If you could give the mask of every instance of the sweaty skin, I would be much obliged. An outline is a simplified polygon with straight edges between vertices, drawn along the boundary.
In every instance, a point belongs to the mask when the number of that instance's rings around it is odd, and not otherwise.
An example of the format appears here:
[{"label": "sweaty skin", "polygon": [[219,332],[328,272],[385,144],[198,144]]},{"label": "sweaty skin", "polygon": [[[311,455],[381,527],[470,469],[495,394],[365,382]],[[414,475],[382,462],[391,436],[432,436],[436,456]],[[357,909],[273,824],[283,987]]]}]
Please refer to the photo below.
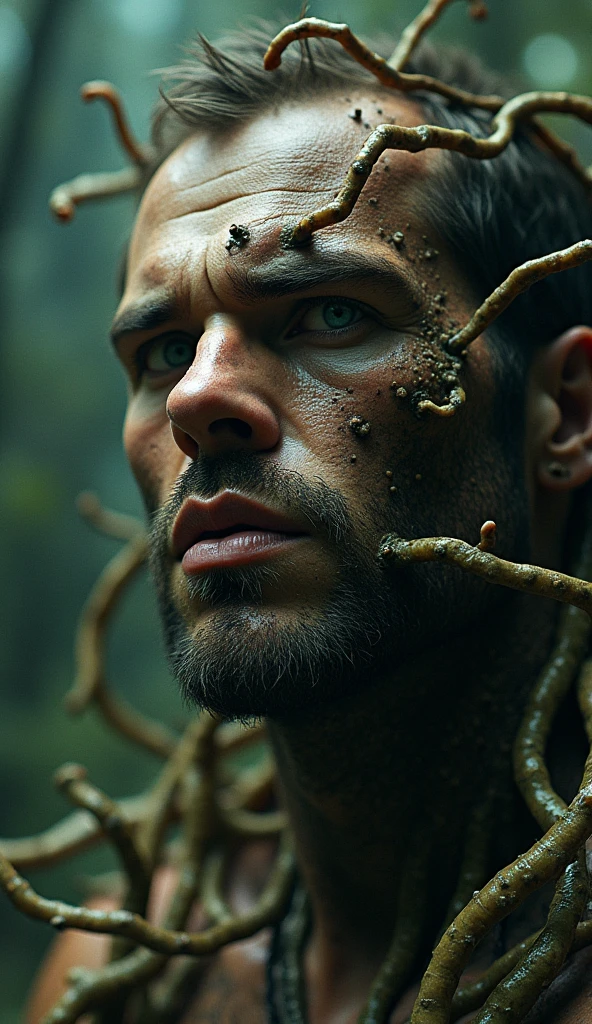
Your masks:
[{"label": "sweaty skin", "polygon": [[[416,107],[375,90],[279,109],[216,139],[194,134],[159,168],[142,201],[130,248],[126,289],[114,323],[118,353],[129,379],[129,404],[124,433],[126,453],[149,509],[160,509],[191,462],[242,452],[343,494],[365,551],[373,553],[387,528],[407,527],[415,536],[445,534],[476,542],[485,519],[498,522],[500,554],[523,551],[522,526],[531,531],[530,559],[544,565],[558,565],[571,485],[581,483],[590,466],[560,482],[545,470],[552,458],[580,459],[591,429],[589,357],[581,371],[585,378],[558,441],[568,364],[585,349],[586,328],[559,342],[535,364],[528,395],[525,452],[505,453],[496,425],[494,361],[486,339],[476,341],[460,374],[468,402],[450,419],[414,414],[413,395],[423,388],[439,403],[446,398],[441,339],[471,315],[475,300],[430,223],[430,204],[437,201],[439,154],[385,153],[349,220],[317,235],[309,249],[284,249],[281,230],[332,197],[368,128],[390,117],[409,125],[422,122]],[[496,811],[487,876],[531,841],[531,826],[514,796],[509,752],[525,695],[547,655],[556,609],[518,594],[501,593],[450,573],[447,594],[413,621],[404,618],[407,604],[429,592],[394,582],[390,655],[358,675],[344,697],[269,723],[285,801],[294,828],[299,866],[313,904],[314,928],[305,959],[309,1024],[354,1024],[388,945],[397,917],[397,894],[412,838],[425,834],[430,854],[423,933],[415,976],[419,978],[457,880],[468,817],[491,783],[511,795]],[[305,610],[313,625],[321,616],[339,574],[339,563],[322,533],[312,530],[269,556],[274,572],[263,580],[260,603],[247,620],[252,644],[263,644],[261,623],[279,630],[299,622]],[[264,960],[267,935],[225,950],[216,958],[183,1022],[264,1024]],[[192,591],[180,560],[166,562],[171,598],[192,642],[207,651],[226,610]],[[581,996],[574,1012],[562,1009],[561,1024],[592,1021]],[[105,945],[98,938],[77,938],[76,963]],[[394,1011],[392,1024],[405,1021],[417,989],[414,983]],[[238,867],[232,885],[249,888],[252,866]],[[47,999],[42,983],[29,1021],[37,1021]],[[337,301],[346,306],[350,327],[335,327]],[[529,932],[527,916],[515,926],[519,939]]]}]

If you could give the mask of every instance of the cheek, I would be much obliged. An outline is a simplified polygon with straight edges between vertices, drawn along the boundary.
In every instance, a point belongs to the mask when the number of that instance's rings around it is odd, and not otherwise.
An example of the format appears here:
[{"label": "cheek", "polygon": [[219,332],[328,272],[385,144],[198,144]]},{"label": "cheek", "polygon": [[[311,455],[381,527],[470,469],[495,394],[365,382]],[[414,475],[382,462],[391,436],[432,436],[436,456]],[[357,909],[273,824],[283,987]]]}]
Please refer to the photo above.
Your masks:
[{"label": "cheek", "polygon": [[500,514],[500,495],[507,496],[507,487],[501,479],[498,446],[493,444],[490,417],[491,396],[485,382],[470,372],[466,381],[468,400],[451,418],[439,418],[429,411],[417,416],[411,397],[433,371],[433,362],[421,348],[410,346],[360,378],[350,377],[351,385],[345,399],[337,406],[342,418],[337,428],[340,444],[341,482],[359,516],[374,515],[385,524],[395,518],[400,528],[430,535],[435,532],[478,538],[482,521]]},{"label": "cheek", "polygon": [[407,409],[398,406],[389,387],[392,374],[387,361],[359,373],[331,374],[331,385],[319,386],[318,381],[302,380],[297,400],[297,425],[303,451],[303,471],[307,476],[321,478],[330,486],[342,492],[359,523],[376,527],[376,545],[385,527],[391,495],[389,488],[395,482],[386,473],[393,468],[393,451],[409,459],[409,450],[414,447],[414,434],[422,425],[417,423]]},{"label": "cheek", "polygon": [[159,506],[167,496],[183,465],[185,458],[174,442],[167,417],[160,413],[150,416],[142,415],[132,400],[128,409],[123,428],[123,441],[126,454],[135,478],[148,506],[153,509]]}]

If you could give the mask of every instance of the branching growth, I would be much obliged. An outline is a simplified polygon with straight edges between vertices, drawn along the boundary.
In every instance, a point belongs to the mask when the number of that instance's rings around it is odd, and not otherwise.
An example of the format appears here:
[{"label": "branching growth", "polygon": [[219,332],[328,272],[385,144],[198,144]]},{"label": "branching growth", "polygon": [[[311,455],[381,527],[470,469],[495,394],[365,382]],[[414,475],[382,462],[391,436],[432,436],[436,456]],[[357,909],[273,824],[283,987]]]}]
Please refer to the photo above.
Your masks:
[{"label": "branching growth", "polygon": [[592,259],[592,240],[586,239],[568,248],[528,262],[515,269],[501,285],[484,301],[464,328],[450,339],[447,345],[448,350],[455,355],[463,354],[469,345],[475,340],[504,312],[517,296],[529,289],[532,285],[552,274],[579,266]]},{"label": "branching growth", "polygon": [[[262,742],[262,727],[222,726],[208,715],[191,722],[180,739],[130,708],[135,730],[118,729],[166,761],[155,784],[142,795],[116,803],[89,782],[83,766],[66,764],[56,775],[56,785],[79,810],[41,835],[21,840],[0,840],[0,883],[16,907],[59,930],[72,926],[115,937],[113,961],[102,969],[73,971],[68,989],[43,1024],[72,1024],[88,1011],[111,1005],[112,999],[152,983],[167,969],[166,1006],[174,1005],[186,982],[187,970],[168,971],[169,959],[185,952],[203,958],[229,942],[246,937],[275,920],[282,913],[291,885],[293,865],[282,812],[266,809],[272,794],[273,766],[265,758],[256,770],[240,774],[229,759],[247,744]],[[104,633],[127,584],[144,560],[147,540],[139,522],[102,508],[94,497],[85,495],[78,505],[96,528],[127,541],[127,545],[103,571],[82,613],[77,645],[79,674],[74,691],[83,706],[93,700],[112,726],[118,724],[97,694],[107,693],[113,707],[120,701],[105,688]],[[17,870],[43,868],[107,840],[118,852],[125,878],[126,896],[123,909],[110,913],[73,906],[39,896]],[[259,902],[250,913],[238,917],[231,912],[213,913],[211,857],[205,875],[202,869],[209,845],[214,841],[223,850],[230,834],[234,844],[256,837],[281,834],[281,848]],[[185,837],[177,891],[163,927],[156,928],[144,918],[149,890],[159,866],[168,859],[167,838],[169,827],[179,820]],[[202,883],[209,886],[204,908],[211,925],[193,936],[183,929],[194,903],[200,894]],[[213,880],[220,906],[223,900],[220,874]],[[153,742],[155,734],[166,738],[166,744]]]},{"label": "branching growth", "polygon": [[[556,646],[533,691],[515,746],[515,768],[523,796],[546,835],[474,896],[443,935],[424,976],[410,1024],[447,1024],[454,1009],[455,990],[472,949],[496,923],[516,909],[532,890],[531,886],[560,876],[546,922],[541,932],[504,958],[504,974],[495,964],[488,973],[489,981],[479,992],[489,995],[475,1022],[522,1021],[543,989],[558,972],[578,938],[577,928],[589,895],[584,846],[592,828],[592,752],[586,761],[581,787],[569,808],[553,789],[543,758],[546,738],[566,690],[587,649],[592,611],[592,583],[535,566],[514,564],[491,554],[491,540],[495,535],[495,524],[490,520],[482,527],[480,544],[475,547],[453,538],[428,538],[410,541],[387,535],[381,543],[380,558],[397,567],[435,561],[455,566],[493,583],[567,603],[568,607],[560,621]],[[590,673],[581,672],[578,696],[590,737]],[[585,577],[592,574],[592,539],[588,528],[576,567]],[[459,991],[456,1006],[472,1005],[469,988],[465,996]]]},{"label": "branching growth", "polygon": [[[536,93],[532,92],[516,97],[506,103],[492,121],[492,134],[486,138],[479,138],[462,129],[454,129],[433,125],[423,125],[412,127],[383,123],[372,131],[350,166],[343,184],[335,199],[325,206],[301,219],[291,232],[290,240],[293,245],[308,244],[314,232],[345,220],[353,210],[364,186],[381,155],[389,149],[418,153],[434,149],[452,151],[477,160],[492,159],[504,151],[512,140],[518,123],[536,113],[547,112],[569,113],[592,125],[592,99],[584,96],[574,96],[564,93]],[[592,176],[587,174],[587,183],[592,186]]]},{"label": "branching growth", "polygon": [[[437,21],[445,9],[455,0],[430,0],[419,14],[403,31],[398,44],[388,63],[392,67],[400,71],[404,68],[424,35]],[[470,16],[477,20],[481,20],[488,16],[487,4],[480,0],[468,0]]]},{"label": "branching growth", "polygon": [[81,86],[81,98],[87,102],[101,98],[109,107],[113,117],[116,135],[122,147],[132,161],[132,165],[116,172],[105,172],[97,174],[83,174],[57,187],[52,193],[50,199],[50,207],[55,216],[62,221],[70,221],[74,217],[76,205],[91,199],[106,198],[139,190],[153,158],[152,148],[137,143],[133,136],[124,112],[121,96],[110,82],[94,81]]},{"label": "branching growth", "polygon": [[[273,800],[274,766],[267,756],[250,772],[237,771],[232,756],[245,744],[262,742],[263,729],[222,725],[207,715],[191,721],[182,737],[125,704],[107,685],[104,646],[107,625],[124,590],[146,559],[148,542],[142,526],[130,518],[104,510],[92,495],[80,500],[80,511],[96,528],[127,543],[101,574],[83,610],[76,645],[77,676],[66,703],[75,714],[93,704],[116,731],[164,760],[155,783],[146,792],[116,804],[88,781],[81,766],[67,766],[58,773],[58,785],[78,809],[45,833],[22,840],[0,840],[0,882],[11,902],[25,913],[58,929],[75,928],[114,936],[111,962],[101,969],[72,971],[64,995],[43,1024],[73,1024],[89,1011],[98,1013],[97,1024],[108,1021],[114,998],[129,1024],[172,1021],[189,984],[197,986],[203,957],[282,918],[294,879],[285,815]],[[563,602],[555,646],[532,694],[515,744],[514,771],[526,803],[544,835],[527,851],[483,885],[489,794],[484,794],[467,834],[461,877],[413,1010],[410,1024],[446,1024],[476,1010],[478,1022],[521,1022],[561,967],[567,955],[592,943],[592,921],[580,921],[588,893],[583,847],[592,830],[592,755],[587,759],[580,789],[568,808],[554,790],[545,761],[546,742],[564,696],[577,676],[578,699],[588,738],[592,744],[592,662],[586,661],[592,608],[592,537],[589,529],[572,575],[507,561],[494,555],[496,524],[486,522],[476,547],[455,538],[383,539],[379,554],[385,568],[407,571],[422,562],[439,562],[498,585]],[[422,37],[454,0],[430,0],[405,31],[389,61],[374,53],[344,25],[307,17],[285,28],[268,46],[264,68],[277,69],[287,45],[320,37],[336,41],[385,88],[407,95],[432,92],[452,104],[491,113],[490,132],[483,137],[435,125],[378,125],[367,137],[334,200],[286,228],[282,239],[290,245],[308,244],[314,233],[348,218],[378,160],[387,149],[416,153],[442,149],[479,160],[496,159],[522,129],[532,134],[590,190],[592,170],[583,167],[573,149],[536,118],[540,113],[563,113],[592,125],[592,99],[565,93],[531,92],[506,101],[495,95],[477,95],[406,69]],[[124,906],[109,913],[41,897],[18,872],[50,865],[101,842],[111,843],[120,858],[126,883]],[[425,891],[427,840],[420,835],[401,884],[399,922],[386,960],[368,996],[359,1024],[383,1024],[409,979],[420,940],[421,914],[410,894]],[[132,165],[114,173],[83,175],[55,189],[50,207],[60,220],[71,220],[79,202],[141,189],[156,155],[132,137],[118,92],[106,82],[84,85],[84,100],[102,99],[110,108],[120,143]],[[592,240],[585,239],[565,250],[540,257],[516,268],[446,344],[449,358],[461,357],[518,295],[545,277],[592,260]],[[458,985],[472,951],[495,926],[550,880],[556,887],[544,927],[501,957],[476,981]],[[223,891],[231,851],[253,837],[277,838],[278,852],[265,889],[252,912],[236,917]],[[176,891],[162,927],[145,919],[147,896],[158,870],[169,858],[170,826],[180,825],[181,849]],[[465,403],[465,392],[456,379],[441,405],[422,395],[415,411],[450,417]],[[186,930],[197,900],[207,923],[200,932]],[[483,0],[467,0],[470,15],[482,19],[488,11]],[[141,1015],[126,1000],[143,992]],[[179,961],[180,954],[191,954],[196,964]]]}]

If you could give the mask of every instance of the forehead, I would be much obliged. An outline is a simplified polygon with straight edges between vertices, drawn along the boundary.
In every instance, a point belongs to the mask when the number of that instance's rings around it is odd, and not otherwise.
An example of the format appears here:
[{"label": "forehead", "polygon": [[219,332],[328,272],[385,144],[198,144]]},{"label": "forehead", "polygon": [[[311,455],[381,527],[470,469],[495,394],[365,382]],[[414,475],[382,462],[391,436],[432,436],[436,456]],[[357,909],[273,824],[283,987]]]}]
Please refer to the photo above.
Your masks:
[{"label": "forehead", "polygon": [[[131,241],[128,268],[128,291],[170,290],[175,278],[204,260],[213,281],[222,270],[228,257],[225,245],[231,223],[247,224],[252,238],[240,258],[260,263],[279,252],[281,228],[329,202],[340,188],[346,171],[373,127],[388,120],[407,125],[422,124],[421,109],[410,102],[378,92],[357,93],[280,107],[222,134],[194,134],[181,144],[156,172],[143,197]],[[387,231],[397,230],[405,219],[413,218],[418,228],[430,229],[425,200],[425,182],[433,175],[442,155],[435,151],[415,155],[387,150],[376,166],[350,218],[315,237],[317,249],[331,233],[331,241],[342,238],[349,247],[361,241],[377,245],[378,227],[383,223]]]}]

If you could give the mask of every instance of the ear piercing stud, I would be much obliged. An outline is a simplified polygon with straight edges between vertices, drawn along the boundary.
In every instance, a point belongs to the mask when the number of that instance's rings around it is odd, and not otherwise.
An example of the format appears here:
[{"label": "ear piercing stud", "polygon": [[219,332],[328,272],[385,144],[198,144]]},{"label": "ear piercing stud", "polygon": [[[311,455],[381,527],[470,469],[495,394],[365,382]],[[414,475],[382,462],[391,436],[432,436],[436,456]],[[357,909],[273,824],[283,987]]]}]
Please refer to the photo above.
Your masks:
[{"label": "ear piercing stud", "polygon": [[548,463],[548,471],[551,476],[557,479],[566,479],[571,476],[571,472],[570,468],[556,461]]}]

